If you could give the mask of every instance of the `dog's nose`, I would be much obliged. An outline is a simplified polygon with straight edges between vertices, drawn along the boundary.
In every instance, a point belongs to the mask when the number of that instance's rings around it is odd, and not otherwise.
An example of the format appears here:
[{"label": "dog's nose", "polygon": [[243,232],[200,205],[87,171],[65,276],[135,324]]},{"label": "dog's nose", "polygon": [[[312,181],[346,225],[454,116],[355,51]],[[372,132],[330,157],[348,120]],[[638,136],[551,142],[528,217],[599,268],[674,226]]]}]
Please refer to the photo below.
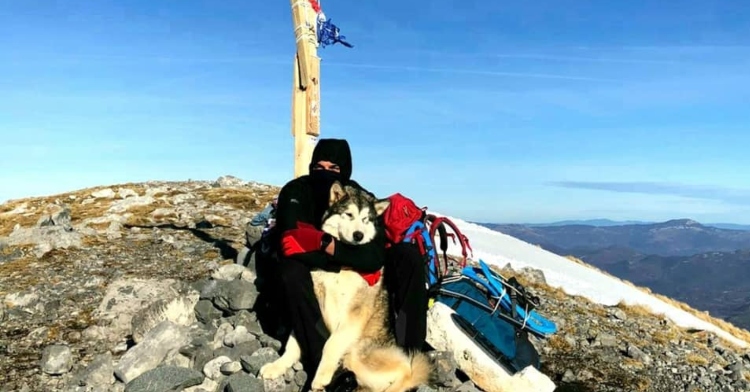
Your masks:
[{"label": "dog's nose", "polygon": [[364,235],[362,232],[358,231],[357,231],[353,233],[353,238],[356,242],[360,242],[363,239]]}]

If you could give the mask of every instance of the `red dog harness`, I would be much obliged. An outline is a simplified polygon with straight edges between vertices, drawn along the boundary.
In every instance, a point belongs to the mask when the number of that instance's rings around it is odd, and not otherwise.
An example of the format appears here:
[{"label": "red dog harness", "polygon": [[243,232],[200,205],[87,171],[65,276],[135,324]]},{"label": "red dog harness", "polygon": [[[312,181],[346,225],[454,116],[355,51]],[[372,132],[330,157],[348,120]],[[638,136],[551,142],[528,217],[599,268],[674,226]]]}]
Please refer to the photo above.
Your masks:
[{"label": "red dog harness", "polygon": [[365,279],[369,286],[372,286],[376,284],[379,280],[381,275],[381,271],[379,270],[374,272],[370,273],[359,272],[361,276]]}]

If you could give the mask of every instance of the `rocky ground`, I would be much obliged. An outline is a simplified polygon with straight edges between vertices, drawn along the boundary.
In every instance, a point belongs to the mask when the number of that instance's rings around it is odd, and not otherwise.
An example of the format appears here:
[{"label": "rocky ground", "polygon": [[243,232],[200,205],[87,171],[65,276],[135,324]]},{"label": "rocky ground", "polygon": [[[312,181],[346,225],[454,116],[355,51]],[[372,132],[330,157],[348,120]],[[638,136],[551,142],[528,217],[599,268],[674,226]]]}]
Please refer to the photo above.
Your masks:
[{"label": "rocky ground", "polygon": [[[47,197],[10,201],[0,207],[0,391],[290,391],[297,391],[308,377],[298,365],[281,379],[263,382],[255,377],[260,366],[276,356],[282,344],[261,327],[253,307],[257,299],[253,270],[233,263],[244,242],[246,222],[278,192],[277,188],[224,176],[214,182],[146,183],[100,187]],[[513,271],[507,266],[502,273],[517,276],[543,300],[540,312],[556,321],[561,330],[548,341],[533,340],[542,355],[543,370],[558,386],[558,391],[749,391],[747,378],[750,356],[703,332],[679,330],[667,320],[638,307],[603,307],[545,285],[542,272],[531,270]],[[477,390],[446,353],[432,352],[445,374],[423,391]]]}]

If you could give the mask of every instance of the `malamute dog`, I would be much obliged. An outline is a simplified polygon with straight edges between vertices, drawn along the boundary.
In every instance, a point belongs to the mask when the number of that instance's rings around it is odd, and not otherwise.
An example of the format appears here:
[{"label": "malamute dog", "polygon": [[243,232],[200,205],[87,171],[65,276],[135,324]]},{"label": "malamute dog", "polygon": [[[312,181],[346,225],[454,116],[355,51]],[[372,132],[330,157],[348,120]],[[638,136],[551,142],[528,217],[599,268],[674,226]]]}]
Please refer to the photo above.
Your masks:
[{"label": "malamute dog", "polygon": [[[313,391],[322,391],[330,382],[340,363],[355,374],[360,390],[379,392],[401,392],[409,390],[429,381],[433,371],[433,365],[426,355],[420,352],[407,353],[397,345],[388,324],[389,307],[388,294],[383,286],[382,275],[374,285],[370,286],[359,272],[343,269],[339,272],[312,270],[315,293],[320,304],[324,321],[331,334],[324,347],[321,362],[311,384]],[[389,205],[388,199],[377,200],[362,190],[335,182],[331,188],[329,208],[323,216],[322,230],[343,242],[351,244],[366,244],[375,237],[377,230],[376,221]],[[262,367],[259,372],[259,377],[271,379],[282,376],[300,357],[300,348],[292,333],[286,343],[285,352],[279,359]]]}]

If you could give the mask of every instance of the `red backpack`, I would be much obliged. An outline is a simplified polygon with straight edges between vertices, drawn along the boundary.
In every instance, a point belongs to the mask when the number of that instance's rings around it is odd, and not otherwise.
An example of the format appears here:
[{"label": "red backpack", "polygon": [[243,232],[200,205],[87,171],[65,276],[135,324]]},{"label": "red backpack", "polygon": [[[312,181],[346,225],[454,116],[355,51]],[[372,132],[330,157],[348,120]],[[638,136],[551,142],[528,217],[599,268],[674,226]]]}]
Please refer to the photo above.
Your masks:
[{"label": "red backpack", "polygon": [[[388,246],[401,242],[417,243],[421,254],[425,257],[428,276],[428,282],[431,286],[448,273],[447,238],[451,237],[455,245],[457,237],[463,251],[460,265],[461,269],[466,266],[468,254],[467,250],[472,251],[468,239],[449,218],[436,216],[428,213],[426,207],[419,208],[412,199],[397,193],[389,196],[390,204],[383,214],[383,220],[388,241]],[[436,233],[440,236],[440,248],[443,253],[444,268],[441,268],[439,257],[436,251],[434,238]],[[446,225],[450,226],[454,233],[447,233]]]}]

